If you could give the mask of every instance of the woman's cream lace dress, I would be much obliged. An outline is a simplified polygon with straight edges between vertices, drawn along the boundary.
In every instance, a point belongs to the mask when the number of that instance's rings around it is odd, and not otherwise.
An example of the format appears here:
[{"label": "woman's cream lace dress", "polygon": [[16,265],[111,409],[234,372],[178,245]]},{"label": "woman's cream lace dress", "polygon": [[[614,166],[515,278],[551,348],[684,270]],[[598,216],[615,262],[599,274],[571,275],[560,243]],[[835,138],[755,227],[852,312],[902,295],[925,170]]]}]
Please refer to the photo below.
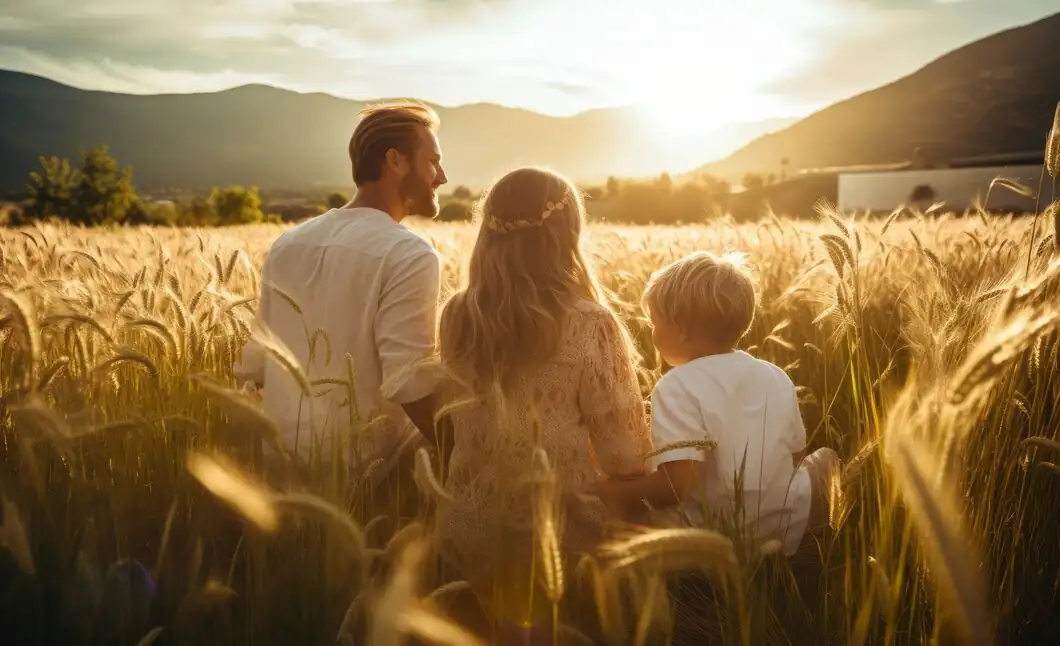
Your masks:
[{"label": "woman's cream lace dress", "polygon": [[579,302],[568,314],[566,329],[555,358],[522,376],[519,392],[501,409],[499,404],[476,402],[452,412],[455,440],[444,487],[453,500],[438,502],[437,527],[441,554],[474,588],[482,601],[510,619],[524,622],[537,618],[549,607],[538,591],[532,604],[527,596],[528,580],[542,565],[541,534],[534,531],[544,525],[535,514],[535,488],[531,479],[539,462],[534,456],[536,434],[556,478],[562,516],[556,519],[560,549],[569,566],[576,562],[578,552],[590,549],[604,536],[608,520],[606,508],[598,501],[586,502],[571,494],[604,477],[636,475],[645,472],[645,455],[651,451],[650,433],[635,369],[615,319],[597,303]]}]

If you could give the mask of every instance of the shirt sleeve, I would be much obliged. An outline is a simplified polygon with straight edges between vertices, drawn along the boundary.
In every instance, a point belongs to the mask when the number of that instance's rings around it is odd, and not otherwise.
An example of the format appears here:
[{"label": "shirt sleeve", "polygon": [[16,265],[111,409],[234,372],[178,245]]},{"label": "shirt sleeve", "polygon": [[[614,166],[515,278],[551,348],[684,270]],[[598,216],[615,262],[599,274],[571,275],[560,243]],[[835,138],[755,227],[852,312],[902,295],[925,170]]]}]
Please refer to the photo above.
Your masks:
[{"label": "shirt sleeve", "polygon": [[[661,378],[652,392],[651,400],[653,445],[657,451],[679,442],[698,441],[707,441],[712,439],[705,427],[703,415],[697,400],[672,373]],[[669,462],[685,460],[704,461],[703,450],[696,448],[676,448],[652,457],[652,467],[657,469],[659,465]]]},{"label": "shirt sleeve", "polygon": [[383,397],[397,404],[407,404],[431,395],[437,381],[436,372],[429,363],[434,355],[436,336],[436,320],[440,290],[440,265],[437,253],[424,242],[411,250],[406,247],[394,250],[398,254],[388,271],[387,279],[382,289],[375,322],[375,339],[381,366],[382,378],[381,393]]}]

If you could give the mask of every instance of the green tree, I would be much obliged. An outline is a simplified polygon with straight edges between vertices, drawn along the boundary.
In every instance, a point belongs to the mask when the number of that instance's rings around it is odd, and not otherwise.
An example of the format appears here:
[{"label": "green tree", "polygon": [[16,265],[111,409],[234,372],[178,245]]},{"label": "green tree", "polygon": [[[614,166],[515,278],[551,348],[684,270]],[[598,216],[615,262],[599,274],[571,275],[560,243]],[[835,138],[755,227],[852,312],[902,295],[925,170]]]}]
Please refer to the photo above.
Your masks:
[{"label": "green tree", "polygon": [[119,170],[116,159],[108,153],[108,149],[105,145],[92,148],[83,153],[79,179],[73,195],[75,204],[73,221],[91,226],[109,223],[119,223],[124,222],[129,212],[140,201],[132,184],[132,168],[128,166]]},{"label": "green tree", "polygon": [[209,202],[201,197],[195,197],[187,204],[181,206],[178,211],[176,223],[179,226],[188,227],[195,226],[199,227],[212,226],[216,226],[219,222],[217,215]]},{"label": "green tree", "polygon": [[330,209],[337,209],[341,208],[349,202],[349,196],[341,192],[335,192],[328,195],[326,201],[327,207]]},{"label": "green tree", "polygon": [[128,225],[140,226],[145,225],[151,225],[158,224],[152,218],[152,213],[149,207],[141,199],[137,198],[127,211],[124,222]]},{"label": "green tree", "polygon": [[260,223],[264,218],[261,208],[261,202],[257,187],[245,188],[241,186],[232,186],[223,188],[214,188],[208,200],[211,209],[216,215],[220,225],[234,225]]},{"label": "green tree", "polygon": [[182,214],[177,204],[171,201],[158,201],[150,205],[148,218],[151,223],[160,226],[173,226],[179,223]]},{"label": "green tree", "polygon": [[471,190],[465,186],[459,185],[452,191],[452,198],[459,200],[469,200],[474,196]]},{"label": "green tree", "polygon": [[752,172],[748,172],[742,178],[741,183],[744,188],[749,191],[761,189],[765,186],[765,179],[762,175]]},{"label": "green tree", "polygon": [[439,221],[448,222],[467,221],[471,219],[472,215],[471,209],[467,203],[455,200],[447,203],[442,207],[436,219]]},{"label": "green tree", "polygon": [[26,220],[41,220],[53,217],[64,219],[70,219],[72,203],[72,194],[78,180],[76,169],[71,168],[69,160],[53,156],[45,158],[40,156],[41,170],[30,173],[30,183],[27,188],[27,198],[24,204],[23,213]]},{"label": "green tree", "polygon": [[31,172],[24,212],[29,219],[41,219],[56,217],[78,224],[89,226],[124,222],[130,211],[135,209],[140,200],[132,184],[132,170],[130,166],[119,170],[117,162],[108,152],[108,147],[104,145],[82,151],[81,168],[73,169],[68,160],[55,157],[40,157],[41,171]]}]

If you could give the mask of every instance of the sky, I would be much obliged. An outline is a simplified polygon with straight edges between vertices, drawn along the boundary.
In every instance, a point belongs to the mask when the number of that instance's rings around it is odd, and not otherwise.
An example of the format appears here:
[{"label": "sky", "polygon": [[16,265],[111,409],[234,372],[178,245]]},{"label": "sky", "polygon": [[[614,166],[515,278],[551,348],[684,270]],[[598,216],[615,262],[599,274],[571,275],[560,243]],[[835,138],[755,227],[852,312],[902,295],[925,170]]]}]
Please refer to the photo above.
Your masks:
[{"label": "sky", "polygon": [[672,107],[679,104],[711,128],[726,123],[801,115],[908,74],[949,50],[997,31],[1041,18],[1060,9],[1056,0],[4,0],[0,5],[0,68],[33,73],[77,87],[134,93],[214,91],[248,83],[265,83],[299,91],[319,91],[354,99],[413,97],[447,106],[485,101],[560,116],[597,108],[630,105],[673,125]]}]

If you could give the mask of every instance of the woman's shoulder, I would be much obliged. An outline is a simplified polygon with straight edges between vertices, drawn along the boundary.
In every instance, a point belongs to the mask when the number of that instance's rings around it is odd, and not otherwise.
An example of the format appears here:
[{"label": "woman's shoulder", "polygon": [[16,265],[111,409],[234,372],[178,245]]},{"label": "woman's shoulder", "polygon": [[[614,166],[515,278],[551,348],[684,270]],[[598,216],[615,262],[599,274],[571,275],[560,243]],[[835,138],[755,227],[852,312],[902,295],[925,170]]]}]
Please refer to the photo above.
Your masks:
[{"label": "woman's shoulder", "polygon": [[570,309],[575,315],[588,318],[609,317],[613,316],[612,312],[602,304],[597,301],[585,298],[577,298],[570,304]]},{"label": "woman's shoulder", "polygon": [[568,336],[574,343],[585,344],[590,340],[611,343],[622,334],[622,323],[615,313],[602,303],[587,299],[581,299],[572,303],[568,313],[566,325]]},{"label": "woman's shoulder", "polygon": [[597,301],[584,298],[580,298],[571,302],[567,315],[567,329],[588,331],[597,329],[603,326],[609,328],[618,324],[614,313],[603,304]]}]

